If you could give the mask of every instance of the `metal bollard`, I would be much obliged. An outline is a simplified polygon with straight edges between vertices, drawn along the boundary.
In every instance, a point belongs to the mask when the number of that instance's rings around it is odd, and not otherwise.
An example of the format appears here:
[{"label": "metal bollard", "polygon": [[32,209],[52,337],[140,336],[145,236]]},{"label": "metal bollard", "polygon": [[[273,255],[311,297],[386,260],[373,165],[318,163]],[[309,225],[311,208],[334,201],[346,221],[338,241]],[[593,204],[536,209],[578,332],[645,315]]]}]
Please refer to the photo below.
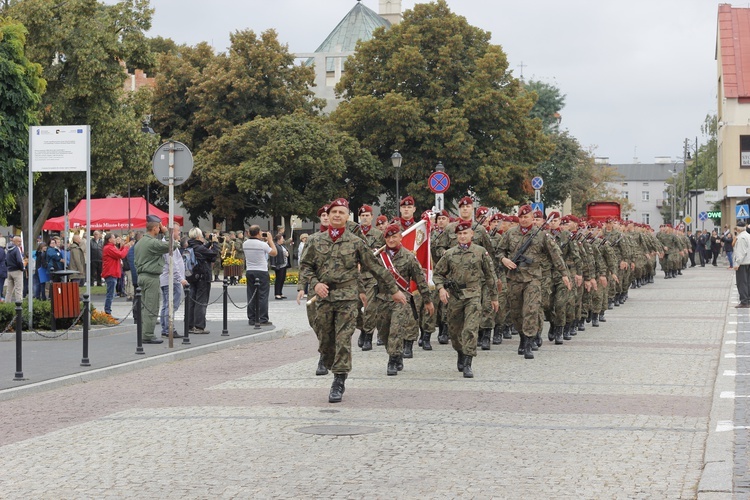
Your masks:
[{"label": "metal bollard", "polygon": [[134,310],[137,315],[137,319],[136,323],[137,329],[137,345],[135,354],[140,355],[144,355],[145,353],[142,343],[142,333],[141,310],[141,288],[137,287],[135,291],[134,304]]},{"label": "metal bollard", "polygon": [[80,365],[86,367],[91,366],[88,355],[89,345],[89,311],[90,303],[88,294],[84,294],[83,297],[84,310],[83,311],[83,350],[82,359]]},{"label": "metal bollard", "polygon": [[254,287],[255,288],[254,295],[254,304],[255,320],[254,329],[260,329],[259,314],[259,296],[260,282],[259,278],[255,278]]},{"label": "metal bollard", "polygon": [[23,375],[22,366],[22,303],[17,301],[15,310],[16,314],[16,369],[14,381],[21,381],[25,380]]},{"label": "metal bollard", "polygon": [[229,336],[228,329],[228,280],[225,278],[223,281],[223,327],[221,335],[224,336]]},{"label": "metal bollard", "polygon": [[185,294],[184,321],[184,333],[182,343],[184,345],[190,345],[191,343],[189,339],[189,322],[192,312],[191,289],[189,285],[185,285],[183,290]]}]

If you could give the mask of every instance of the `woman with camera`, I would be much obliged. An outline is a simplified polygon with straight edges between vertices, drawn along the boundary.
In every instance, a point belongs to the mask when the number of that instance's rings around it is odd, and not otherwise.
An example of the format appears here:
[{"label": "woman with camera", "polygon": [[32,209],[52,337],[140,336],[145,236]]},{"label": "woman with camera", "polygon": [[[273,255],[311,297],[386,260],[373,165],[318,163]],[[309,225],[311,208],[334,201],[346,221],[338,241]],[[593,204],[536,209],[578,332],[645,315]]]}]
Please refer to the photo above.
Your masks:
[{"label": "woman with camera", "polygon": [[197,263],[193,269],[192,275],[186,279],[190,285],[192,301],[192,313],[188,319],[189,334],[207,334],[211,333],[206,329],[206,311],[209,300],[212,277],[212,264],[219,254],[217,236],[213,234],[208,235],[208,242],[204,237],[201,229],[193,227],[188,234],[188,249],[192,250]]},{"label": "woman with camera", "polygon": [[270,259],[271,268],[275,270],[275,300],[287,299],[283,294],[283,286],[286,278],[287,268],[291,267],[288,251],[284,245],[284,234],[277,234],[274,240],[277,255]]}]

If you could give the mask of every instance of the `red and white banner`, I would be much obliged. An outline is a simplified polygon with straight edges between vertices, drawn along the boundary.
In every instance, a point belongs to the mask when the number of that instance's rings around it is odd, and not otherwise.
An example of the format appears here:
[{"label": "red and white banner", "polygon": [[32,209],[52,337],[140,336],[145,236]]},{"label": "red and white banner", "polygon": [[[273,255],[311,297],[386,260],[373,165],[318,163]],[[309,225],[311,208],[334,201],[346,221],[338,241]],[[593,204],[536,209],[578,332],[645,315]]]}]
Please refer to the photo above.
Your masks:
[{"label": "red and white banner", "polygon": [[[413,228],[413,230],[405,234],[401,242],[403,247],[414,254],[425,272],[426,279],[429,285],[433,286],[432,277],[432,267],[430,247],[430,236],[431,224],[428,219],[423,219],[424,224],[419,224]],[[410,281],[410,292],[417,290],[416,282]]]}]

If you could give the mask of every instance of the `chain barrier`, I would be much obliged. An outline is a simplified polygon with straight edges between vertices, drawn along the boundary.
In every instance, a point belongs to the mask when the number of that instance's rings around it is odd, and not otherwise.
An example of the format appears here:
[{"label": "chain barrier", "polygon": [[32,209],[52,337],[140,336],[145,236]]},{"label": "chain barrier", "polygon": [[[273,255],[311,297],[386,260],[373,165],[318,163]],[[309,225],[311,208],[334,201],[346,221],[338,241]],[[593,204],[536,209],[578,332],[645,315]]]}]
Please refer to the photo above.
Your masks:
[{"label": "chain barrier", "polygon": [[248,302],[241,306],[239,306],[235,303],[231,297],[231,295],[227,293],[229,300],[232,304],[232,305],[238,309],[245,309],[252,303],[256,293],[257,293],[257,289],[256,289],[251,297],[248,301]]},{"label": "chain barrier", "polygon": [[6,327],[1,331],[0,332],[0,337],[2,337],[2,335],[6,333],[15,334],[15,330],[8,330],[12,327],[16,320],[16,316],[14,315]]}]

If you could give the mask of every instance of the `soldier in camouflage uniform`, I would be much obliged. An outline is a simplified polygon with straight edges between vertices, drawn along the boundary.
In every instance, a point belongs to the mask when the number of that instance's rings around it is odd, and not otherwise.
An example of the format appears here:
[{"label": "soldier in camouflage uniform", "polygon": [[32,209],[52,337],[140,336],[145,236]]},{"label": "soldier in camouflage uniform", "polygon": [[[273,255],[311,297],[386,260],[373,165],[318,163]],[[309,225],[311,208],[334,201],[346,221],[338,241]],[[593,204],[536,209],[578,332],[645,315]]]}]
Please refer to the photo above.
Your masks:
[{"label": "soldier in camouflage uniform", "polygon": [[455,232],[458,237],[458,245],[446,251],[434,270],[433,279],[438,289],[441,302],[447,305],[449,329],[452,344],[458,355],[457,368],[462,371],[465,378],[473,378],[472,360],[476,355],[476,349],[481,310],[481,302],[483,290],[490,294],[491,305],[496,312],[498,308],[497,295],[497,283],[491,258],[486,249],[478,245],[472,244],[473,231],[471,222],[463,221],[456,225]]},{"label": "soldier in camouflage uniform", "polygon": [[[436,224],[430,234],[431,244],[430,248],[433,267],[438,263],[447,249],[439,247],[436,243],[441,237],[450,221],[450,215],[447,210],[443,210],[436,216]],[[449,340],[447,321],[447,307],[438,300],[432,302],[438,306],[436,317],[438,325],[438,342],[441,344],[448,344]]]},{"label": "soldier in camouflage uniform", "polygon": [[[357,326],[360,330],[360,334],[358,340],[358,346],[364,351],[368,351],[372,349],[372,341],[377,319],[377,311],[374,301],[376,291],[375,286],[377,282],[370,272],[362,270],[361,277],[365,290],[367,306],[359,310],[357,322]],[[360,236],[372,251],[379,249],[385,245],[385,240],[382,232],[376,228],[372,226],[373,210],[370,205],[364,205],[358,210]]]},{"label": "soldier in camouflage uniform", "polygon": [[[566,287],[562,279],[562,274],[555,269],[553,273],[551,298],[552,308],[550,320],[551,326],[548,339],[558,345],[563,344],[563,330],[566,323],[569,306],[575,296],[574,290]],[[575,286],[581,286],[582,282],[581,268],[582,264],[577,244],[572,241],[572,234],[566,229],[560,227],[562,220],[559,212],[555,211],[550,213],[549,232],[560,248],[562,255],[570,274],[574,279]]]},{"label": "soldier in camouflage uniform", "polygon": [[[345,381],[351,369],[351,338],[356,326],[358,299],[367,302],[363,291],[358,284],[359,268],[370,271],[378,282],[379,289],[389,292],[393,300],[406,305],[406,297],[398,288],[393,277],[376,259],[363,240],[345,229],[349,211],[347,201],[341,198],[332,202],[328,212],[330,226],[328,232],[316,238],[310,238],[300,266],[300,273],[305,276],[300,282],[309,280],[310,285],[319,299],[315,320],[316,332],[319,336],[319,351],[323,358],[325,367],[335,373],[329,396],[329,403],[341,402],[345,387]],[[299,288],[297,300],[301,300],[304,290]]]},{"label": "soldier in camouflage uniform", "polygon": [[[565,286],[570,288],[569,274],[559,249],[551,237],[542,232],[536,232],[533,228],[533,214],[530,205],[525,205],[519,208],[519,227],[511,229],[504,234],[498,249],[502,263],[508,270],[508,283],[511,306],[511,318],[520,335],[519,354],[523,354],[526,359],[533,359],[532,345],[534,336],[540,331],[539,317],[542,304],[540,259],[543,254],[547,254],[552,260],[552,264],[560,273]],[[524,243],[532,239],[521,260],[519,252]]]},{"label": "soldier in camouflage uniform", "polygon": [[[406,196],[401,199],[399,209],[401,215],[392,221],[400,226],[402,232],[408,229],[418,222],[413,216],[416,210],[415,201],[412,196]],[[404,358],[413,358],[413,343],[420,337],[419,333],[419,324],[416,323],[404,332]]]},{"label": "soldier in camouflage uniform", "polygon": [[[377,327],[383,338],[389,358],[386,373],[390,376],[395,376],[403,367],[403,343],[402,332],[407,331],[416,321],[411,306],[406,304],[395,304],[387,291],[378,292],[374,301],[378,319]],[[415,282],[421,295],[425,298],[424,306],[430,315],[434,314],[434,307],[431,301],[429,290],[422,267],[413,254],[401,246],[402,235],[400,225],[392,224],[386,228],[385,236],[386,248],[379,256],[385,266],[394,277],[399,287],[404,293],[408,293],[410,280]]]},{"label": "soldier in camouflage uniform", "polygon": [[223,267],[223,260],[224,256],[223,251],[224,246],[223,243],[225,240],[225,234],[219,234],[219,230],[214,230],[213,233],[216,237],[215,241],[222,242],[222,246],[219,254],[219,258],[216,258],[212,264],[212,270],[214,281],[219,281],[219,275],[222,271]]},{"label": "soldier in camouflage uniform", "polygon": [[[499,306],[495,316],[492,340],[493,345],[501,345],[504,338],[511,339],[511,333],[507,287],[507,282],[506,269],[497,260],[494,262],[497,278],[501,281],[502,287],[498,297]],[[492,254],[496,259],[499,244],[505,231],[510,227],[510,217],[497,212],[493,217],[494,225],[491,225],[489,234],[493,245],[492,250]]]},{"label": "soldier in camouflage uniform", "polygon": [[[426,296],[419,291],[415,291],[413,295],[419,318],[418,328],[421,333],[418,343],[424,350],[432,351],[431,341],[431,337],[437,326],[437,317],[434,312],[430,314],[426,306],[429,303],[433,304],[440,303],[438,293],[434,285],[428,283],[428,295]],[[431,211],[426,211],[422,213],[421,219],[430,221],[431,227],[435,227],[436,221]],[[430,268],[434,268],[436,261],[431,260]],[[428,275],[423,268],[423,274]],[[429,258],[432,259],[432,254]]]}]

